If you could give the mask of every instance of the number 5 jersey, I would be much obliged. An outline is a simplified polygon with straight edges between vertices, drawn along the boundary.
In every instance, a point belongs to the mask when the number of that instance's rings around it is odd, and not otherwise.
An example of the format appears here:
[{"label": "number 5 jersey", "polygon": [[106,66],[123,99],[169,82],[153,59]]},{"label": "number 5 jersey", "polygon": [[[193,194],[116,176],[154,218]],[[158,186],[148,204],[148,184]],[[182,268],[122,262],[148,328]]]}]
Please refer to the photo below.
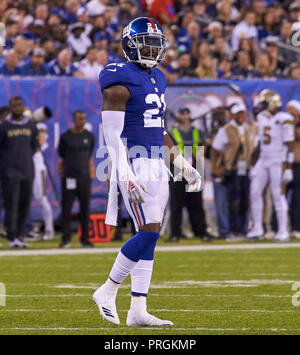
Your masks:
[{"label": "number 5 jersey", "polygon": [[273,115],[266,111],[262,111],[257,117],[257,122],[259,130],[260,154],[260,159],[282,162],[286,161],[287,149],[286,143],[294,141],[294,121],[293,117],[289,113],[283,112],[279,112]]}]

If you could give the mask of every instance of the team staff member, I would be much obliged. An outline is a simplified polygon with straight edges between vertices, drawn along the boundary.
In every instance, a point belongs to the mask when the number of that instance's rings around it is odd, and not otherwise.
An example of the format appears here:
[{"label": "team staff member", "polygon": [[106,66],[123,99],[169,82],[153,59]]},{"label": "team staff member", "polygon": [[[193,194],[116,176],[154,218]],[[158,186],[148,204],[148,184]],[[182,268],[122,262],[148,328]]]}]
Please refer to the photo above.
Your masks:
[{"label": "team staff member", "polygon": [[70,247],[71,235],[70,225],[72,205],[76,196],[78,197],[80,205],[80,219],[82,230],[82,237],[81,241],[82,247],[92,247],[93,245],[88,240],[89,209],[91,190],[91,184],[90,163],[92,155],[94,149],[95,139],[93,134],[84,128],[86,121],[86,114],[83,110],[78,110],[73,113],[73,118],[74,126],[61,135],[58,150],[59,154],[62,159],[61,183],[62,189],[62,229],[63,233],[60,247],[66,248]]},{"label": "team staff member", "polygon": [[27,245],[23,242],[22,238],[32,196],[32,187],[34,176],[33,155],[38,147],[38,132],[35,124],[23,115],[25,107],[22,98],[15,96],[10,99],[9,104],[11,114],[6,119],[0,126],[0,176],[4,203],[5,217],[5,224],[7,232],[8,243],[10,247],[14,247],[25,248]]},{"label": "team staff member", "polygon": [[[207,240],[213,238],[206,230],[206,221],[203,207],[202,192],[200,191],[192,193],[186,192],[187,181],[183,180],[171,184],[171,232],[172,234],[168,241],[178,241],[182,237],[181,228],[183,207],[186,205],[188,212],[192,229],[195,236]],[[194,168],[196,164],[196,148],[204,144],[204,141],[202,133],[191,125],[191,117],[189,108],[183,108],[179,110],[179,114],[177,118],[179,122],[178,128],[173,128],[170,134],[181,153],[191,163]],[[187,156],[187,152],[183,147],[193,147],[190,156]]]}]

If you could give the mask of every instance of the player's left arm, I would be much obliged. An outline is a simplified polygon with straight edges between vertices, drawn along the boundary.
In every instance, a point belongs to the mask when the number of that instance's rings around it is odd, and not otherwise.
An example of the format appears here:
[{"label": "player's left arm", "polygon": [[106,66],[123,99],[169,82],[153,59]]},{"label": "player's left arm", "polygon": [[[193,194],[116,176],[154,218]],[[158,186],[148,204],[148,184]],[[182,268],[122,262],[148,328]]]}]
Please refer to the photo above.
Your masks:
[{"label": "player's left arm", "polygon": [[202,185],[201,180],[201,176],[197,170],[184,158],[175,145],[172,139],[166,131],[164,131],[164,144],[168,149],[170,162],[174,164],[174,166],[180,169],[180,173],[174,177],[174,182],[180,181],[182,177],[186,180],[189,186],[188,187],[187,192],[196,192],[200,191]]}]

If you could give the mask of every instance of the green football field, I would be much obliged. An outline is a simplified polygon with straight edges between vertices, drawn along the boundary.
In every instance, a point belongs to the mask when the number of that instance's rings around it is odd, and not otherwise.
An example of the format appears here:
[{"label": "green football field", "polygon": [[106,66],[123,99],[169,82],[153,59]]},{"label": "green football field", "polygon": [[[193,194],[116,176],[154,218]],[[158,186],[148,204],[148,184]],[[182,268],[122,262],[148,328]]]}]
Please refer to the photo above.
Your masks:
[{"label": "green football field", "polygon": [[300,288],[295,282],[300,282],[300,243],[286,244],[263,243],[251,244],[243,243],[229,244],[180,243],[177,247],[173,244],[161,243],[156,255],[151,289],[148,298],[148,308],[150,312],[159,317],[173,321],[175,326],[167,328],[131,328],[126,326],[125,321],[130,302],[130,278],[126,279],[118,294],[117,306],[121,322],[120,326],[111,325],[102,320],[92,299],[93,292],[106,278],[116,255],[117,249],[111,250],[106,247],[119,247],[119,244],[112,243],[93,250],[84,250],[76,248],[61,252],[66,254],[57,255],[56,244],[49,242],[52,249],[42,251],[50,255],[44,255],[37,250],[46,245],[41,243],[35,244],[33,249],[13,252],[6,250],[0,250],[0,281],[6,288],[6,306],[0,306],[0,334],[61,334],[150,335],[173,334],[187,335],[210,334],[300,334],[300,306],[296,306],[300,300],[296,293]]}]

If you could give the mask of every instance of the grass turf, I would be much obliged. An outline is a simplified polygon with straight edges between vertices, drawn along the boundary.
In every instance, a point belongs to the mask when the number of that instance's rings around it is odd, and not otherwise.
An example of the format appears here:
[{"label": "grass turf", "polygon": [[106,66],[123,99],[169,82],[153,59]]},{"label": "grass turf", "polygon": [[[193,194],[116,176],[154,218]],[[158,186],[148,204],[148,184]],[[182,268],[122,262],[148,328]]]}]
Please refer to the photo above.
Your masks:
[{"label": "grass turf", "polygon": [[[281,249],[197,251],[185,252],[156,252],[152,286],[148,298],[148,310],[157,316],[174,321],[174,327],[166,328],[130,328],[125,325],[127,311],[130,303],[130,277],[125,280],[119,291],[117,303],[121,323],[119,327],[107,323],[102,320],[91,298],[93,292],[106,278],[116,254],[90,255],[13,256],[0,256],[0,281],[6,285],[6,307],[0,307],[0,334],[70,334],[141,335],[174,334],[178,335],[213,334],[300,334],[300,307],[292,306],[292,296],[296,291],[292,289],[292,284],[300,280],[299,249]],[[58,241],[46,242],[53,247]]]}]

